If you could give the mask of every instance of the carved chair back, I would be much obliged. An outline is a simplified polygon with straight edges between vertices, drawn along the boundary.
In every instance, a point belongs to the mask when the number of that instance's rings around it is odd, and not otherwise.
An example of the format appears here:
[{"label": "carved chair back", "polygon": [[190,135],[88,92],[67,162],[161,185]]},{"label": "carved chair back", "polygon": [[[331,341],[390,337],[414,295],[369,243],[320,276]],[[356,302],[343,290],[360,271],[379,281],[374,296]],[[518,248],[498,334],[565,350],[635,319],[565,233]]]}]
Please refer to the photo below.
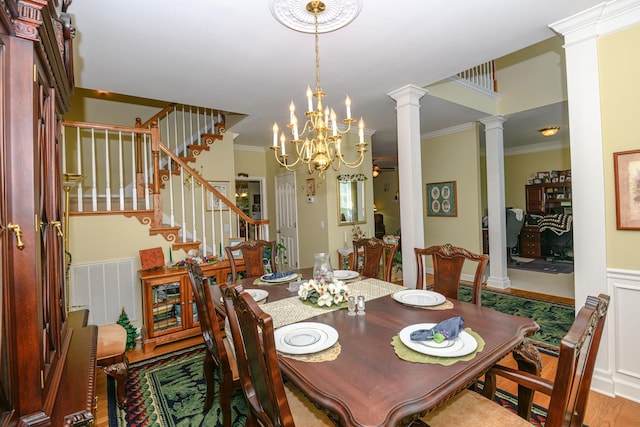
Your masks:
[{"label": "carved chair back", "polygon": [[472,303],[480,305],[481,301],[481,288],[483,275],[489,259],[488,255],[484,254],[475,254],[463,248],[453,246],[449,243],[439,246],[433,246],[426,248],[414,248],[417,266],[417,278],[416,289],[424,289],[424,277],[425,273],[424,264],[424,256],[432,256],[434,275],[434,291],[440,293],[449,298],[458,299],[459,291],[459,287],[463,266],[466,261],[476,262],[477,265],[472,286]]},{"label": "carved chair back", "polygon": [[230,262],[231,270],[231,281],[236,281],[238,273],[236,265],[234,261],[234,253],[240,252],[241,256],[244,260],[246,277],[257,277],[261,276],[265,273],[264,269],[265,249],[270,247],[270,258],[269,260],[272,272],[277,272],[276,261],[276,241],[254,240],[247,240],[232,246],[225,247],[226,254]]}]

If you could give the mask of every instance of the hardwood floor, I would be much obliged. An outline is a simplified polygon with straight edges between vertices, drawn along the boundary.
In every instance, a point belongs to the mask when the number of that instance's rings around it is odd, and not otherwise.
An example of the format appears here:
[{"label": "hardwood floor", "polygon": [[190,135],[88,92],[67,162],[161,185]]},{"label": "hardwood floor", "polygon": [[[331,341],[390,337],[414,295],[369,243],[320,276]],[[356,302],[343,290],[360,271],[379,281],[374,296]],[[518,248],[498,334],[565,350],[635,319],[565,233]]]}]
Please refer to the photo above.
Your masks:
[{"label": "hardwood floor", "polygon": [[[585,423],[590,427],[601,427],[608,426],[627,427],[640,425],[640,404],[620,397],[612,398],[593,391],[590,394]],[[127,353],[128,360],[132,363],[194,345],[202,340],[197,337],[157,347],[153,352],[144,353],[140,344],[134,349]],[[96,427],[108,427],[107,392],[106,375],[98,368],[96,381],[97,399]],[[550,379],[554,378],[557,365],[557,358],[542,354],[543,366],[542,377]],[[518,290],[511,290],[515,294],[542,297],[549,300],[572,304],[572,299],[544,295]],[[498,387],[512,394],[517,394],[517,386],[499,377]],[[544,407],[548,406],[548,398],[538,393],[535,397],[534,402]],[[500,363],[504,365],[516,367],[515,362],[511,356],[507,356]]]}]

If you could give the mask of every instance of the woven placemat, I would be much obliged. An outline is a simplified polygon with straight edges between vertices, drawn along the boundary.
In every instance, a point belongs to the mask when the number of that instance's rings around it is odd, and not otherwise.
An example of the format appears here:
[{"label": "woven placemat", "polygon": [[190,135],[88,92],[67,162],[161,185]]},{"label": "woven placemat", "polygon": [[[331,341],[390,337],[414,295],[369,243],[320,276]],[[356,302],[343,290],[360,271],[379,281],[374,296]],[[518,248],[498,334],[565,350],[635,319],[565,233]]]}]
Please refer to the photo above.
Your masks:
[{"label": "woven placemat", "polygon": [[332,361],[336,359],[341,352],[341,346],[339,342],[336,342],[334,345],[325,350],[316,353],[305,355],[294,355],[286,353],[278,353],[286,357],[300,361],[318,363],[316,362],[321,362]]},{"label": "woven placemat", "polygon": [[409,348],[401,341],[398,335],[393,337],[391,343],[397,356],[404,360],[411,362],[421,363],[438,364],[448,366],[461,361],[467,361],[473,359],[476,355],[484,349],[485,342],[480,335],[468,328],[464,329],[468,333],[477,341],[478,345],[477,349],[473,352],[467,355],[458,357],[442,357],[423,354]]},{"label": "woven placemat", "polygon": [[438,305],[432,306],[422,306],[418,308],[420,308],[430,310],[444,310],[451,309],[454,307],[453,303],[449,300],[444,300],[446,301]]}]

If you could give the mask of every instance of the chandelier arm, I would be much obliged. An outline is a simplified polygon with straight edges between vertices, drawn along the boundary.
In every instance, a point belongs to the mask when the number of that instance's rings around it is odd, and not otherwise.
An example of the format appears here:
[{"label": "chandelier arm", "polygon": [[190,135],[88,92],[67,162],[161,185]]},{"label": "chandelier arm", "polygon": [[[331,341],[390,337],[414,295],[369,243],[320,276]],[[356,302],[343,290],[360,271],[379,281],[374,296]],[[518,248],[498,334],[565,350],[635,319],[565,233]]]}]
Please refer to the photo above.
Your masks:
[{"label": "chandelier arm", "polygon": [[352,168],[358,167],[359,166],[363,163],[364,159],[364,154],[366,151],[365,149],[361,149],[360,148],[358,157],[353,161],[349,162],[345,160],[343,155],[341,153],[339,157],[342,163],[346,166]]}]

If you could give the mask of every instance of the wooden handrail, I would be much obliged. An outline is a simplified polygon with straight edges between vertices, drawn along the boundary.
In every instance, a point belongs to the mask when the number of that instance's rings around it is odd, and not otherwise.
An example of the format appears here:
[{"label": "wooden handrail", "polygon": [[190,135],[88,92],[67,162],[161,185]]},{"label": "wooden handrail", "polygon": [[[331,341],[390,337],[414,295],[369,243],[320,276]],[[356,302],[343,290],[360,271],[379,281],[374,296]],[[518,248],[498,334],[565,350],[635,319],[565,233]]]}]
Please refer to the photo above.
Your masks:
[{"label": "wooden handrail", "polygon": [[168,114],[176,108],[177,104],[175,103],[171,103],[159,112],[157,113],[141,125],[144,128],[148,128],[155,120],[155,122],[159,122],[160,118]]},{"label": "wooden handrail", "polygon": [[93,123],[88,122],[72,121],[66,120],[62,122],[63,126],[68,127],[75,127],[83,129],[95,129],[112,131],[116,131],[129,132],[137,134],[146,134],[151,135],[152,132],[151,129],[142,128],[127,126]]},{"label": "wooden handrail", "polygon": [[159,147],[161,151],[162,151],[181,167],[198,182],[205,188],[211,192],[223,202],[230,209],[240,216],[244,220],[248,223],[254,225],[259,225],[268,224],[269,220],[255,220],[248,216],[214,187],[197,173],[195,170],[190,167],[179,157],[160,142]]}]

